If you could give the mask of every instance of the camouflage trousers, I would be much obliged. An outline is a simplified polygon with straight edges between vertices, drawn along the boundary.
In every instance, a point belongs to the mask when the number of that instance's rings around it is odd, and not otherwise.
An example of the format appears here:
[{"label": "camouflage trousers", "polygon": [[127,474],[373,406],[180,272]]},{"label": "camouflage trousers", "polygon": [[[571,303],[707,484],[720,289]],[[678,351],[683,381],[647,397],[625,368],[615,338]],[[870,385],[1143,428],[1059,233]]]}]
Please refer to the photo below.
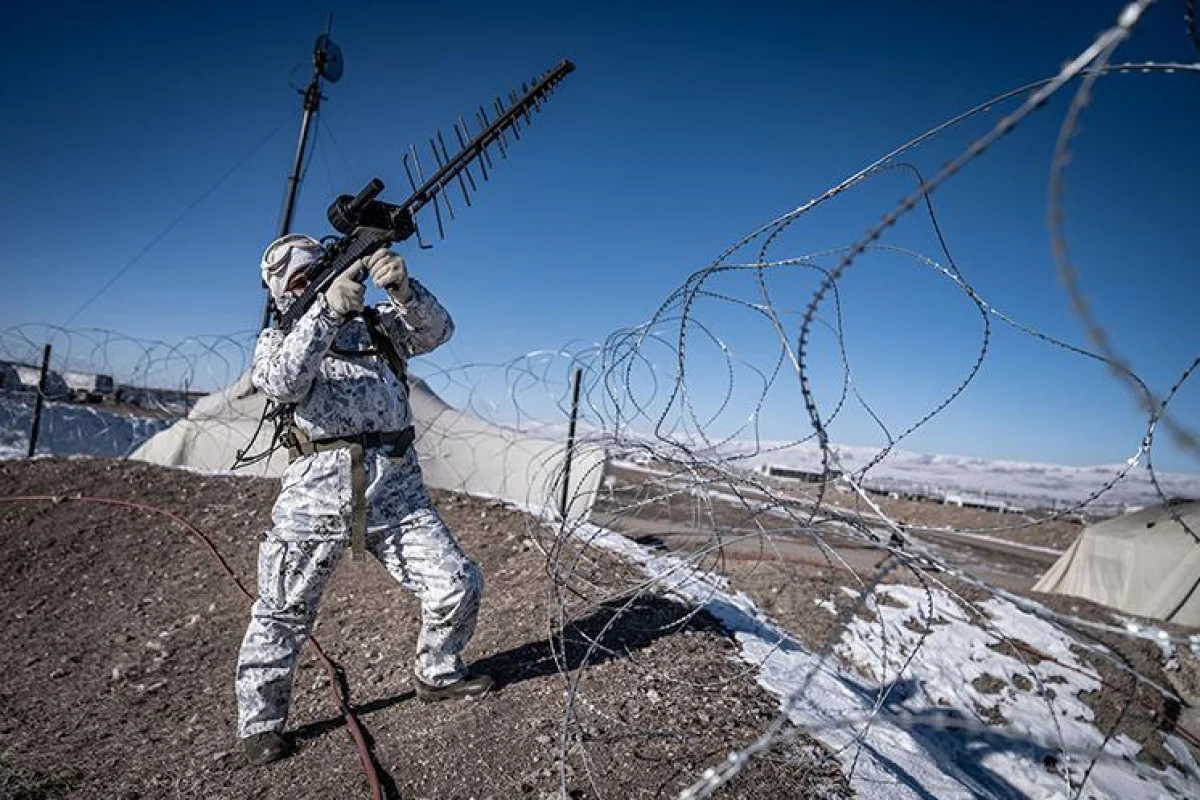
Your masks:
[{"label": "camouflage trousers", "polygon": [[[349,452],[333,449],[297,459],[288,466],[273,512],[273,527],[260,544],[258,558],[258,594],[238,656],[235,681],[239,738],[285,727],[298,653],[313,627],[320,597],[349,541],[352,508]],[[416,595],[420,602],[422,618],[414,670],[417,677],[428,685],[443,686],[466,674],[460,655],[473,634],[483,588],[482,570],[465,555],[432,504],[423,484],[415,452],[410,448],[404,457],[390,458],[385,450],[368,450],[365,457],[366,487],[367,548],[399,583]]]}]

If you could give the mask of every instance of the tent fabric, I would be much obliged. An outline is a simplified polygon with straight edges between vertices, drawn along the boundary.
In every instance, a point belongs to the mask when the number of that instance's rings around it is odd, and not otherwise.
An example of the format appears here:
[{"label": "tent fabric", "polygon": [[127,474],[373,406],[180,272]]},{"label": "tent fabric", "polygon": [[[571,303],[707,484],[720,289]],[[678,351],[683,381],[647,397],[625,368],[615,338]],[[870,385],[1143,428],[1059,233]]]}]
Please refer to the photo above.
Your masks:
[{"label": "tent fabric", "polygon": [[1081,597],[1135,615],[1190,626],[1200,626],[1200,510],[1200,500],[1144,509],[1088,526],[1073,544],[1032,588],[1037,591]]},{"label": "tent fabric", "polygon": [[[566,459],[566,442],[531,436],[484,420],[451,407],[419,379],[411,379],[410,394],[417,436],[415,444],[427,486],[509,501],[536,511],[558,508]],[[265,397],[253,388],[247,371],[229,388],[200,399],[188,416],[145,442],[129,457],[163,465],[187,467],[207,471],[229,471],[240,449],[246,448],[254,436],[265,405]],[[600,484],[607,453],[600,446],[576,443],[570,463],[567,520],[586,519]],[[269,459],[238,470],[237,474],[278,477],[287,465],[287,449],[281,448]],[[275,427],[268,421],[259,433],[253,452],[265,450]]]}]

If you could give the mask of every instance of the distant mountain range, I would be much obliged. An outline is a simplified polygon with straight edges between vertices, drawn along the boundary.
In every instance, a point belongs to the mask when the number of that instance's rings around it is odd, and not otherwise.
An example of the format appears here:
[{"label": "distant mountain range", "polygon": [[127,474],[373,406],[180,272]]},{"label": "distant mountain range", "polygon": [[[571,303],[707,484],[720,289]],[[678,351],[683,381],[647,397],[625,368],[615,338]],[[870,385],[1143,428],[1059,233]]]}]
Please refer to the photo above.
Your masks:
[{"label": "distant mountain range", "polygon": [[[1156,504],[1161,501],[1143,461],[1117,479],[1126,468],[1124,464],[1082,467],[948,455],[925,454],[896,449],[868,470],[863,480],[869,488],[903,491],[915,491],[934,496],[953,494],[983,497],[1025,507],[1043,507],[1078,503],[1104,490],[1092,505],[1098,507],[1124,507]],[[737,442],[719,446],[718,455],[752,469],[771,464],[820,472],[822,465],[820,450],[814,443],[780,449],[784,443],[763,442],[758,444]],[[1155,471],[1154,476],[1165,497],[1200,499],[1200,475]],[[879,448],[835,445],[831,449],[836,461],[831,468],[854,474],[877,458]]]},{"label": "distant mountain range", "polygon": [[[1143,462],[1136,465],[1117,481],[1125,464],[1080,467],[895,450],[869,469],[862,481],[868,488],[943,497],[984,498],[1026,508],[1074,505],[1100,492],[1088,506],[1096,510],[1118,510],[1161,502]],[[174,420],[148,419],[88,407],[53,403],[47,405],[38,452],[57,455],[84,454],[120,458]],[[762,469],[769,464],[819,473],[822,467],[821,453],[814,443],[788,447],[784,442],[728,442],[694,456],[698,461],[711,460],[747,470]],[[0,398],[0,458],[23,457],[26,446],[31,405],[14,399]],[[873,447],[836,445],[831,448],[836,461],[830,468],[854,475],[871,463],[880,451]],[[1165,497],[1200,499],[1200,474],[1154,472]],[[655,451],[678,457],[664,444],[626,439],[612,450],[617,458],[635,458]],[[601,431],[581,429],[579,438],[611,446]],[[566,436],[565,426],[555,424],[538,427],[539,436]]]}]

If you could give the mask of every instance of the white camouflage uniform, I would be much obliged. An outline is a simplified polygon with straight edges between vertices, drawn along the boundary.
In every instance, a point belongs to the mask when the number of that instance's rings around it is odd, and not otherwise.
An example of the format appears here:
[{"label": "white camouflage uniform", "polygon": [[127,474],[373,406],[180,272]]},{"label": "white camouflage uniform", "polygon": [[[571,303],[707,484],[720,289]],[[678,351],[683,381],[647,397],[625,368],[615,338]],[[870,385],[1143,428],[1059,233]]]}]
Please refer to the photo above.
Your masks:
[{"label": "white camouflage uniform", "polygon": [[[258,594],[239,653],[236,675],[239,738],[284,728],[290,702],[292,678],[300,648],[310,632],[323,590],[348,542],[352,512],[349,450],[336,448],[297,458],[287,467],[273,512],[273,528],[259,545]],[[410,446],[402,457],[392,457],[389,448],[365,449],[366,547],[402,585],[417,595],[423,612],[415,663],[415,676],[428,685],[442,687],[459,679],[467,673],[459,655],[473,634],[483,586],[481,569],[465,555],[432,504],[423,484],[415,450]],[[252,367],[253,384],[276,403],[295,403],[294,423],[314,440],[369,432],[397,432],[413,424],[406,388],[382,356],[342,355],[373,348],[362,316],[338,317],[322,295],[288,332],[267,328],[258,339]],[[448,340],[454,330],[450,315],[424,286],[410,278],[412,295],[404,305],[386,301],[376,306],[383,327],[403,358],[427,353]]]}]

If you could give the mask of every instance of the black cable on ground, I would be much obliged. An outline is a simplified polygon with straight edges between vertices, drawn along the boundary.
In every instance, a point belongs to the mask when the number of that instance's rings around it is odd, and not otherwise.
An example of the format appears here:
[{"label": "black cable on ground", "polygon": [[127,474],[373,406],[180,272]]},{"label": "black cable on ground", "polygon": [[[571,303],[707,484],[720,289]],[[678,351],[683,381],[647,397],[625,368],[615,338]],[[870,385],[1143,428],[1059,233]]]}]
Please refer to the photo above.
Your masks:
[{"label": "black cable on ground", "polygon": [[[334,700],[345,721],[349,732],[355,743],[374,800],[385,800],[375,757],[367,743],[366,736],[349,703],[349,686],[341,670],[326,653],[316,638],[310,636],[308,640],[327,673]],[[252,602],[256,599],[245,587],[224,558],[206,535],[195,526],[173,512],[144,503],[81,495],[25,495],[21,496],[0,497],[0,503],[37,502],[48,502],[56,504],[66,501],[86,502],[145,511],[163,516],[182,527],[202,542],[245,598]]]}]

